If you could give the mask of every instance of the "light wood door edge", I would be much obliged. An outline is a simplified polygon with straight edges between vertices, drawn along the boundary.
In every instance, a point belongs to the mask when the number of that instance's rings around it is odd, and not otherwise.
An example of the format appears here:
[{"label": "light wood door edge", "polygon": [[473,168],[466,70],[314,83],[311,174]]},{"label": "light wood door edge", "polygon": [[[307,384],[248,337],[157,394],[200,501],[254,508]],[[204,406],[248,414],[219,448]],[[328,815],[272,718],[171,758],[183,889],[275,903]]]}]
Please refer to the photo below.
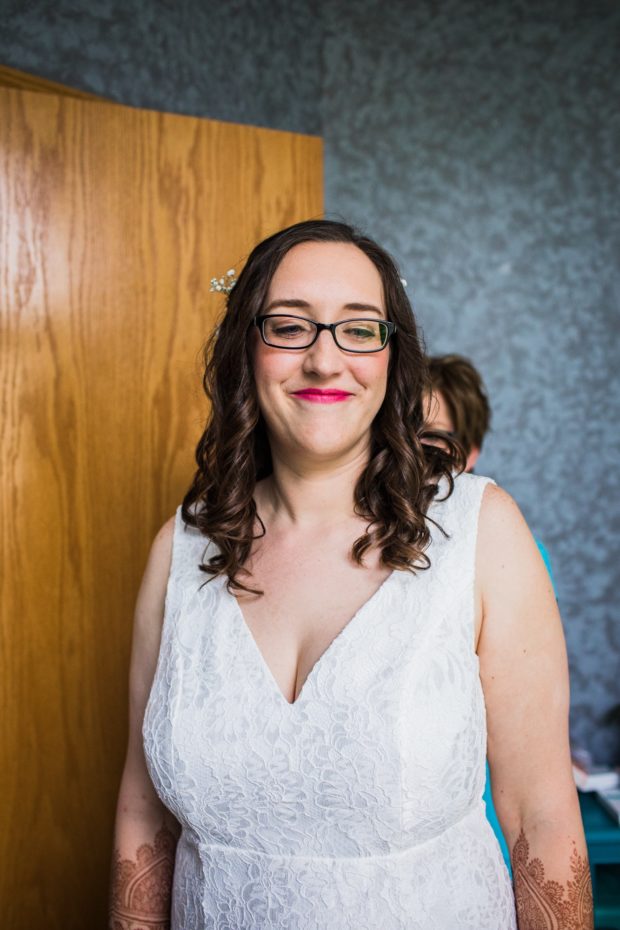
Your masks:
[{"label": "light wood door edge", "polygon": [[6,87],[14,89],[65,96],[82,99],[104,101],[106,98],[75,88],[49,80],[45,78],[0,64],[0,87]]}]

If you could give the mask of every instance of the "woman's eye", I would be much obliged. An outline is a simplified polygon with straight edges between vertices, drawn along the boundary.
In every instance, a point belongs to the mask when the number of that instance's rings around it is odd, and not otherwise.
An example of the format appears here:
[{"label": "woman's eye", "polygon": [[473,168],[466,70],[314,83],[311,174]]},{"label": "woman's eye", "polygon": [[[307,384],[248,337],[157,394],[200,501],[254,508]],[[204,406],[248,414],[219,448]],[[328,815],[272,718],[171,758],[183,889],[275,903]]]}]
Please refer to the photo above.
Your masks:
[{"label": "woman's eye", "polygon": [[275,335],[280,336],[294,336],[304,331],[302,327],[293,323],[288,325],[282,325],[274,327],[273,331]]},{"label": "woman's eye", "polygon": [[367,339],[376,337],[376,330],[372,328],[360,327],[349,327],[346,331],[346,335],[358,339]]}]

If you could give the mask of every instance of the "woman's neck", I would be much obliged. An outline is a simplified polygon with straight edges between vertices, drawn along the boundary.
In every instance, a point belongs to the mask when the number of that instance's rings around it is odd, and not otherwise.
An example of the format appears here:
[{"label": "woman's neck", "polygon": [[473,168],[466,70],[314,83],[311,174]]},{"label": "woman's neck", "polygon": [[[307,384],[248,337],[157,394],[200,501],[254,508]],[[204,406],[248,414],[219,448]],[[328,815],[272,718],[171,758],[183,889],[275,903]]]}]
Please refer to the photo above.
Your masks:
[{"label": "woman's neck", "polygon": [[286,526],[312,529],[327,524],[331,525],[355,518],[354,507],[354,487],[367,462],[367,451],[363,450],[338,464],[316,464],[305,466],[273,457],[273,473],[258,484],[255,493],[255,498],[261,519],[273,526],[278,524],[283,530]]}]

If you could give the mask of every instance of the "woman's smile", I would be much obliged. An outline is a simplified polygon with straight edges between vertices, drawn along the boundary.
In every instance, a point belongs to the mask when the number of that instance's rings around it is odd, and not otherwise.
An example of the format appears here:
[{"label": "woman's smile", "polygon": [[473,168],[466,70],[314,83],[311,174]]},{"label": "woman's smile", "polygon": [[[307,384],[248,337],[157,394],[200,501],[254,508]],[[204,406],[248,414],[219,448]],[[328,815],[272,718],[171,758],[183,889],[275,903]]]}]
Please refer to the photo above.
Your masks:
[{"label": "woman's smile", "polygon": [[305,401],[312,403],[330,404],[344,401],[353,396],[351,392],[331,389],[322,389],[308,388],[293,392],[293,396]]}]

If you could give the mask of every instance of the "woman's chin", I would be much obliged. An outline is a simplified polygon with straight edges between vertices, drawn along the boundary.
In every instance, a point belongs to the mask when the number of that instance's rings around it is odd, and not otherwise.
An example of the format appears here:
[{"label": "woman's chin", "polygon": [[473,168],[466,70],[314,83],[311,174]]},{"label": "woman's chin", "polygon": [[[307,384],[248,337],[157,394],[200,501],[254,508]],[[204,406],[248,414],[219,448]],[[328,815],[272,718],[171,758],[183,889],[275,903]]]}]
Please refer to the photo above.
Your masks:
[{"label": "woman's chin", "polygon": [[297,443],[295,451],[297,455],[305,457],[308,461],[327,462],[331,461],[337,462],[350,457],[363,448],[367,446],[367,437],[352,436],[348,437],[343,436],[341,431],[340,435],[318,436],[311,439],[305,438]]}]

